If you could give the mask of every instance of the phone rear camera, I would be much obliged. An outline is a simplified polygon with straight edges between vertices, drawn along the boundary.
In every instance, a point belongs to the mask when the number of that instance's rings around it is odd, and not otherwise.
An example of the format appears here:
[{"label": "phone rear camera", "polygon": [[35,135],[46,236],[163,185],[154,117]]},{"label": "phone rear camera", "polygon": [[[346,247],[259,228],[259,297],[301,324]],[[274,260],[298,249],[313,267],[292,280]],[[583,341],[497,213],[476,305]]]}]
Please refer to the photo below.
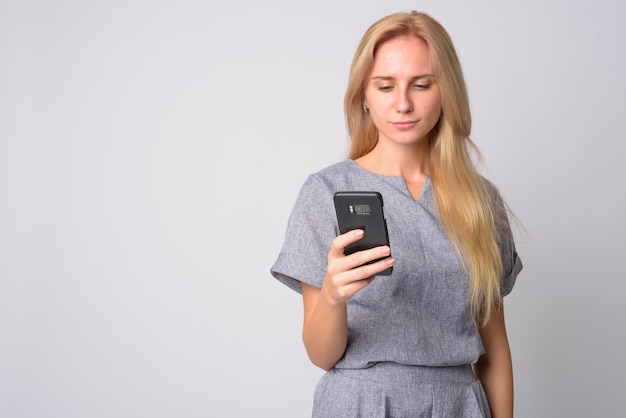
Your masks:
[{"label": "phone rear camera", "polygon": [[351,205],[349,206],[349,210],[351,214],[364,215],[368,215],[371,213],[371,209],[369,205],[365,204],[360,204],[358,205]]}]

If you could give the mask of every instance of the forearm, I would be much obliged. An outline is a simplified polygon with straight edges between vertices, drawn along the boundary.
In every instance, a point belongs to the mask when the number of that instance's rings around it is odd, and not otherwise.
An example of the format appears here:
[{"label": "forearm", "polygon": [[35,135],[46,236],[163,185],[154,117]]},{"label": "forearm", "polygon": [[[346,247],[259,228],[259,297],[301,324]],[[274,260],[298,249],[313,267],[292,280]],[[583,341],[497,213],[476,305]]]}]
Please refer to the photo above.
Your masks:
[{"label": "forearm", "polygon": [[504,310],[504,304],[497,307],[489,321],[480,331],[481,337],[486,351],[475,365],[475,373],[480,380],[485,390],[493,418],[513,418],[513,376],[511,354],[505,327]]},{"label": "forearm", "polygon": [[[304,307],[303,341],[309,357],[314,364],[325,370],[331,370],[343,356],[347,346],[348,336],[347,301],[374,280],[376,274],[394,265],[394,259],[390,257],[390,250],[388,246],[383,246],[361,251],[345,256],[344,251],[346,246],[361,239],[364,233],[360,228],[338,236],[334,239],[328,257],[328,267],[321,289],[312,286],[305,283],[301,283]],[[368,262],[381,258],[385,259],[368,265]]]},{"label": "forearm", "polygon": [[509,345],[505,344],[482,356],[475,366],[475,371],[483,386],[488,400],[493,418],[513,418],[513,412],[514,396],[512,363]]},{"label": "forearm", "polygon": [[303,329],[303,341],[308,355],[313,364],[325,370],[330,370],[342,357],[346,349],[348,332],[347,327],[347,311],[346,302],[336,303],[331,303],[322,291],[316,290],[319,294],[314,308],[308,317],[305,317]]}]

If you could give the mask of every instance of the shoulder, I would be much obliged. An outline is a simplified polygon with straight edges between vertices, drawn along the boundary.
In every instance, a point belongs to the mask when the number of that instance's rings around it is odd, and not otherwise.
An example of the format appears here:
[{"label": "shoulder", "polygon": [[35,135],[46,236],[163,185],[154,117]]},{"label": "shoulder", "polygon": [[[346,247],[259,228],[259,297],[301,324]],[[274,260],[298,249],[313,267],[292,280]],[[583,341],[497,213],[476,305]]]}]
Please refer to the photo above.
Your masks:
[{"label": "shoulder", "polygon": [[354,173],[354,168],[355,164],[353,160],[344,160],[324,168],[310,176],[328,181],[336,181],[336,180]]},{"label": "shoulder", "polygon": [[308,213],[310,207],[323,208],[331,212],[334,193],[346,184],[346,180],[350,178],[350,170],[351,160],[344,160],[322,169],[309,175],[302,186],[300,190],[296,204],[296,210],[300,209]]},{"label": "shoulder", "polygon": [[484,176],[480,176],[485,193],[485,195],[489,202],[493,211],[494,211],[500,216],[508,211],[506,204],[503,199],[500,191],[496,185]]},{"label": "shoulder", "polygon": [[357,174],[356,165],[353,160],[344,160],[324,168],[315,173],[310,174],[304,186],[315,187],[315,186],[324,188],[330,191],[333,191],[343,187]]},{"label": "shoulder", "polygon": [[489,197],[493,199],[500,198],[500,194],[499,190],[495,184],[485,177],[484,176],[480,176],[481,182],[482,180],[482,185],[484,188]]},{"label": "shoulder", "polygon": [[512,234],[510,222],[510,218],[517,219],[511,211],[505,200],[504,200],[500,191],[495,184],[483,177],[484,181],[484,185],[491,207],[496,229],[498,232],[500,241],[508,246],[512,244]]}]

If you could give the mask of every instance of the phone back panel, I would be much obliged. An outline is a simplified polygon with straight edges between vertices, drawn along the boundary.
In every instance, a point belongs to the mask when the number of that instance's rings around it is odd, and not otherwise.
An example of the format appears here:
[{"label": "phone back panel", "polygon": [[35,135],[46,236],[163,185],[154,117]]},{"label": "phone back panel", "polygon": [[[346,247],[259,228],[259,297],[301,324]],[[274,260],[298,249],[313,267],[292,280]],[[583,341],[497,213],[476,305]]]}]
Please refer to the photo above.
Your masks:
[{"label": "phone back panel", "polygon": [[[358,229],[363,229],[365,233],[362,239],[346,247],[344,253],[348,255],[362,250],[385,245],[389,246],[389,242],[386,222],[384,216],[382,195],[378,192],[337,192],[334,196],[334,203],[339,229],[342,234],[351,230]],[[391,274],[391,268],[382,272],[378,275],[387,275]]]}]

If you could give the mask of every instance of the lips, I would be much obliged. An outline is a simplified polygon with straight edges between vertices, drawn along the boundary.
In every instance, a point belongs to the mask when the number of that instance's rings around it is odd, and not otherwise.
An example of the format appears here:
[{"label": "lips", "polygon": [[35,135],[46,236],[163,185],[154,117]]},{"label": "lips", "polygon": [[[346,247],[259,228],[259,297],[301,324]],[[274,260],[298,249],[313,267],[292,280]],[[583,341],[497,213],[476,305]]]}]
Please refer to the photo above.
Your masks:
[{"label": "lips", "polygon": [[392,122],[392,125],[399,129],[407,129],[411,128],[417,124],[417,121],[400,121],[396,122]]}]

